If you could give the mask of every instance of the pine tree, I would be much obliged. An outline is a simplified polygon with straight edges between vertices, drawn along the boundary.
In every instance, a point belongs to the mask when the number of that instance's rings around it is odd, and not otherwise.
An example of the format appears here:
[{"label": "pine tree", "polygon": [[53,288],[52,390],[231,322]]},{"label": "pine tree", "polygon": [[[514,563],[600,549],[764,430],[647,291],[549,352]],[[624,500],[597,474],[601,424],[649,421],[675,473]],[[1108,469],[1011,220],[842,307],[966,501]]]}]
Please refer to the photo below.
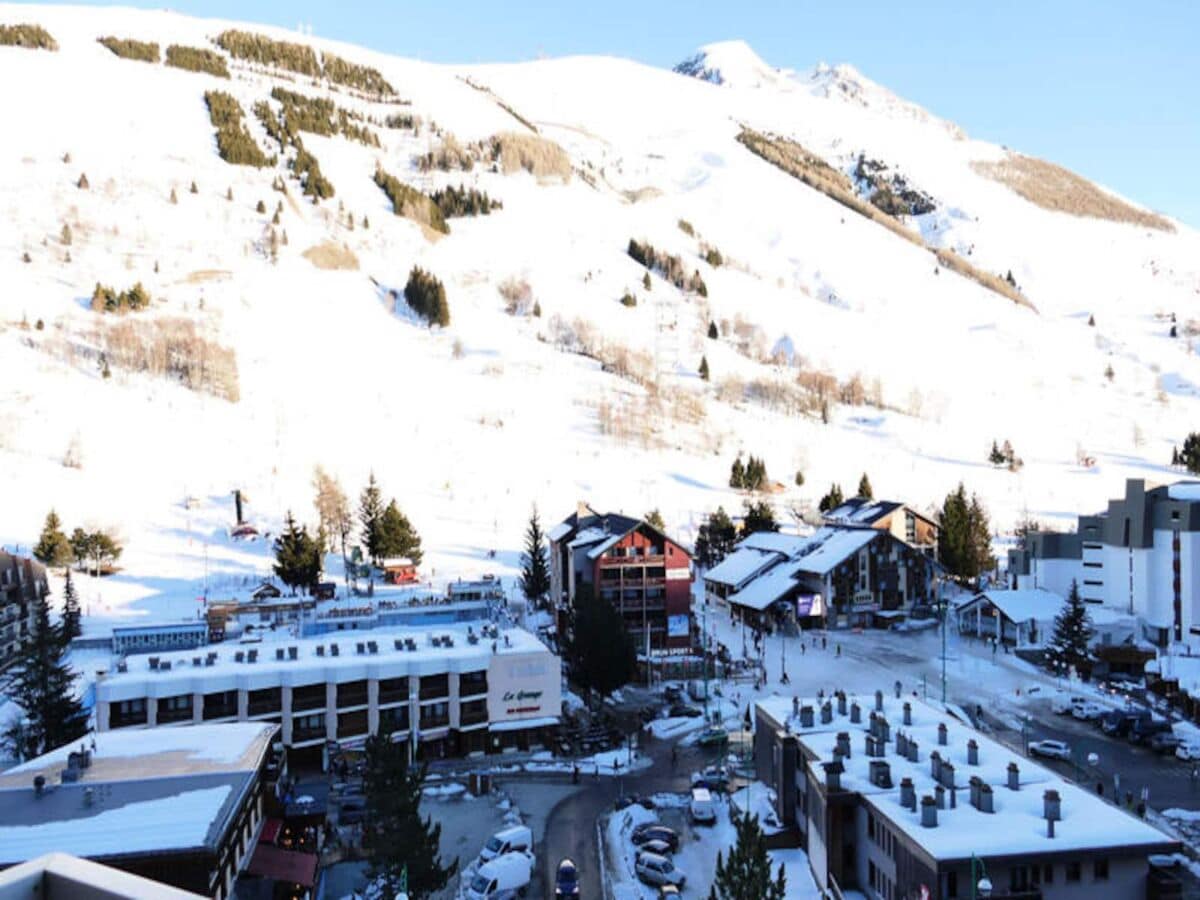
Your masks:
[{"label": "pine tree", "polygon": [[379,553],[381,558],[401,557],[409,559],[414,565],[419,565],[423,556],[419,536],[409,520],[399,509],[395,499],[392,499],[382,513],[379,523]]},{"label": "pine tree", "polygon": [[284,531],[277,538],[274,544],[275,559],[274,572],[282,582],[294,591],[298,588],[309,592],[321,577],[321,555],[317,542],[308,534],[306,526],[298,526],[289,510],[286,518]]},{"label": "pine tree", "polygon": [[844,503],[844,498],[842,490],[838,484],[834,483],[828,493],[822,497],[818,507],[820,512],[828,512],[836,509]]},{"label": "pine tree", "polygon": [[60,235],[60,243],[65,246],[71,246],[73,238],[72,231],[68,223],[64,223]]},{"label": "pine tree", "polygon": [[1090,658],[1089,648],[1093,632],[1089,612],[1079,593],[1077,584],[1073,581],[1066,603],[1055,619],[1054,630],[1048,643],[1044,659],[1046,666],[1051,672],[1066,675],[1073,669],[1078,673],[1088,666]]},{"label": "pine tree", "polygon": [[988,457],[989,461],[992,465],[1003,465],[1006,461],[1005,456],[994,439],[993,442],[992,447]]},{"label": "pine tree", "polygon": [[255,210],[257,214],[265,214],[266,210],[265,203],[261,199],[257,202]]},{"label": "pine tree", "polygon": [[1190,474],[1200,474],[1200,433],[1193,432],[1188,434],[1184,441],[1179,457],[1180,462]]},{"label": "pine tree", "polygon": [[1175,467],[1182,465],[1178,446],[1173,446],[1171,465]]},{"label": "pine tree", "polygon": [[794,482],[797,487],[803,486],[805,482],[805,478],[802,470],[797,470],[795,474]]},{"label": "pine tree", "polygon": [[726,859],[719,850],[716,875],[707,900],[784,900],[786,893],[786,878],[784,865],[780,865],[778,875],[772,879],[772,865],[757,817],[745,813],[734,820],[738,840]]},{"label": "pine tree", "polygon": [[706,382],[710,380],[710,376],[709,365],[706,356],[702,356],[698,372],[701,379]]},{"label": "pine tree", "polygon": [[774,516],[774,510],[768,502],[763,500],[754,503],[746,502],[743,523],[743,534],[751,534],[759,532],[777,532],[780,527]]},{"label": "pine tree", "polygon": [[973,581],[982,573],[994,567],[995,560],[991,552],[991,538],[988,517],[981,501],[974,495],[968,500],[964,486],[961,484],[945,498],[941,514],[939,537],[939,559],[949,572],[960,581]]},{"label": "pine tree", "polygon": [[869,500],[873,500],[873,490],[867,474],[864,472],[861,477],[857,491],[857,496]]},{"label": "pine tree", "polygon": [[69,568],[65,575],[63,608],[60,626],[64,643],[68,643],[82,634],[81,617],[81,611],[77,594],[71,576]]},{"label": "pine tree", "polygon": [[711,568],[719,563],[732,551],[737,539],[737,533],[735,525],[724,509],[719,506],[699,528],[694,548],[697,560],[703,568]]},{"label": "pine tree", "polygon": [[645,522],[660,532],[665,534],[666,528],[665,522],[659,509],[655,508],[648,513],[644,518]]},{"label": "pine tree", "polygon": [[402,887],[411,900],[424,900],[444,888],[457,870],[457,860],[443,867],[440,856],[440,825],[420,816],[420,804],[426,772],[424,767],[409,763],[407,741],[393,739],[390,734],[379,733],[368,738],[365,747],[364,795],[367,799],[363,827],[363,846],[370,860],[368,872],[383,897],[399,896]]},{"label": "pine tree", "polygon": [[707,334],[708,338],[712,340],[717,340],[719,337],[719,332],[715,321],[710,321]]},{"label": "pine tree", "polygon": [[597,690],[603,698],[632,680],[635,670],[635,650],[622,616],[608,600],[597,596],[589,583],[584,582],[577,585],[573,606],[570,612],[571,627],[565,655],[575,679],[585,690]]},{"label": "pine tree", "polygon": [[198,194],[198,188],[196,182],[192,180],[189,190],[191,194]]},{"label": "pine tree", "polygon": [[645,272],[643,278],[643,285],[644,289],[648,291],[652,290],[652,284],[649,272]]},{"label": "pine tree", "polygon": [[174,187],[172,187],[169,198],[169,202],[175,206],[178,202],[177,194]]},{"label": "pine tree", "polygon": [[8,744],[20,743],[15,749],[26,758],[66,745],[88,733],[87,716],[76,696],[73,687],[74,675],[63,660],[65,644],[62,632],[51,624],[48,601],[43,593],[34,602],[34,623],[31,637],[18,653],[5,685],[9,697],[22,709],[29,724],[10,727],[4,736]]},{"label": "pine tree", "polygon": [[67,566],[72,558],[71,546],[66,534],[62,531],[60,519],[52,508],[47,515],[42,531],[37,544],[33,550],[33,556],[48,567]]},{"label": "pine tree", "polygon": [[732,465],[729,482],[729,486],[736,489],[743,489],[746,485],[746,478],[745,467],[739,454]]},{"label": "pine tree", "polygon": [[230,186],[227,190],[226,196],[226,200],[232,202],[234,198],[233,197],[232,187]]},{"label": "pine tree", "polygon": [[82,173],[77,183],[77,187],[82,190],[86,190],[90,188],[89,182],[87,178],[86,173]]},{"label": "pine tree", "polygon": [[1091,327],[1095,327],[1095,320],[1094,315],[1089,315],[1088,326]]},{"label": "pine tree", "polygon": [[550,590],[550,579],[546,548],[546,538],[541,529],[539,516],[536,505],[532,511],[525,535],[525,549],[521,558],[521,570],[520,582],[523,593],[527,600],[535,604],[545,599]]},{"label": "pine tree", "polygon": [[360,495],[358,515],[362,538],[370,560],[377,565],[382,557],[380,550],[380,525],[383,512],[382,496],[373,472],[370,472],[368,484]]}]

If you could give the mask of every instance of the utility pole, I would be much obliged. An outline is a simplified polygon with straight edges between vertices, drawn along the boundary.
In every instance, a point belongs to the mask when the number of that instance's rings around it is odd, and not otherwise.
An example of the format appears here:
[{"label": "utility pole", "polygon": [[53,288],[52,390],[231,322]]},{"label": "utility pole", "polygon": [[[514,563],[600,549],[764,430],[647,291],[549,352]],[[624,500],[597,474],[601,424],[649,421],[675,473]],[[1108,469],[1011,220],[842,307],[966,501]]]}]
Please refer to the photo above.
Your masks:
[{"label": "utility pole", "polygon": [[943,706],[947,701],[947,675],[946,671],[947,661],[947,609],[944,597],[944,576],[938,580],[938,592],[939,608],[941,612],[942,626],[941,693]]}]

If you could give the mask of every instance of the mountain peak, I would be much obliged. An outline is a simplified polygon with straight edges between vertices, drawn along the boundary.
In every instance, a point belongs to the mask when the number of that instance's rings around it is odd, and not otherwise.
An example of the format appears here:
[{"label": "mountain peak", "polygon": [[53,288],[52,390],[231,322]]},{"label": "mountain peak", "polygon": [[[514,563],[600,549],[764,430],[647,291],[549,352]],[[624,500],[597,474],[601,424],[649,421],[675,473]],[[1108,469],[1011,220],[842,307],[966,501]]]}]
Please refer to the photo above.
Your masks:
[{"label": "mountain peak", "polygon": [[744,40],[729,40],[703,45],[695,54],[674,67],[675,72],[716,84],[739,87],[757,87],[776,82],[781,74],[779,70],[769,65]]}]

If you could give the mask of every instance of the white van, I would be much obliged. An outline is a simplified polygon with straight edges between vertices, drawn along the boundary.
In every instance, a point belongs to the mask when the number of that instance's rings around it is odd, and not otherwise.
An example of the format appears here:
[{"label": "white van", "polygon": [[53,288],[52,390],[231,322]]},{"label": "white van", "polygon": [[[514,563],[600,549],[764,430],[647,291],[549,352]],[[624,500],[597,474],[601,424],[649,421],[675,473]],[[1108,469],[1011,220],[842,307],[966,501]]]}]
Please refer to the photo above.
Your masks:
[{"label": "white van", "polygon": [[480,854],[481,861],[485,863],[507,853],[521,852],[533,854],[533,842],[531,829],[526,826],[514,825],[503,829],[492,835],[485,844]]},{"label": "white van", "polygon": [[471,880],[465,894],[467,900],[508,900],[515,897],[522,897],[526,894],[531,878],[533,856],[522,852],[515,852],[500,855],[480,866]]},{"label": "white van", "polygon": [[717,818],[716,806],[709,788],[703,787],[697,787],[692,789],[689,810],[692,821],[698,824],[711,824],[716,822]]}]

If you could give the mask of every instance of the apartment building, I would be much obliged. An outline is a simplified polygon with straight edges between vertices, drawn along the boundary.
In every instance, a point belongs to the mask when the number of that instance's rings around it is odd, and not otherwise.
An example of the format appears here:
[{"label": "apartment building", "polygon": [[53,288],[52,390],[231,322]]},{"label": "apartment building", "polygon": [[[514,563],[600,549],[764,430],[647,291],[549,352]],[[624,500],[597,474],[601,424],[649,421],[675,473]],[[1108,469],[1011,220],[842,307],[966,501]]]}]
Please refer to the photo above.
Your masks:
[{"label": "apartment building", "polygon": [[547,743],[561,716],[560,661],[529,632],[479,623],[321,635],[316,637],[219,644],[191,651],[129,656],[96,682],[96,722],[100,732],[210,722],[259,721],[280,724],[282,742],[294,751],[320,753],[328,741],[353,745],[382,730],[401,736],[425,759],[539,746]]},{"label": "apartment building", "polygon": [[1164,895],[1164,875],[1151,865],[1151,855],[1176,852],[1179,843],[1136,817],[975,731],[944,711],[915,699],[882,695],[861,699],[839,692],[827,698],[773,697],[756,703],[754,750],[757,777],[773,788],[777,817],[799,837],[818,886],[838,897],[853,889],[873,900],[958,900],[985,895],[979,888],[982,882],[993,900],[1153,900]]},{"label": "apartment building", "polygon": [[34,625],[34,603],[40,597],[49,594],[49,590],[45,566],[31,558],[22,557],[0,550],[0,670],[10,665],[23,645],[32,636]]}]

